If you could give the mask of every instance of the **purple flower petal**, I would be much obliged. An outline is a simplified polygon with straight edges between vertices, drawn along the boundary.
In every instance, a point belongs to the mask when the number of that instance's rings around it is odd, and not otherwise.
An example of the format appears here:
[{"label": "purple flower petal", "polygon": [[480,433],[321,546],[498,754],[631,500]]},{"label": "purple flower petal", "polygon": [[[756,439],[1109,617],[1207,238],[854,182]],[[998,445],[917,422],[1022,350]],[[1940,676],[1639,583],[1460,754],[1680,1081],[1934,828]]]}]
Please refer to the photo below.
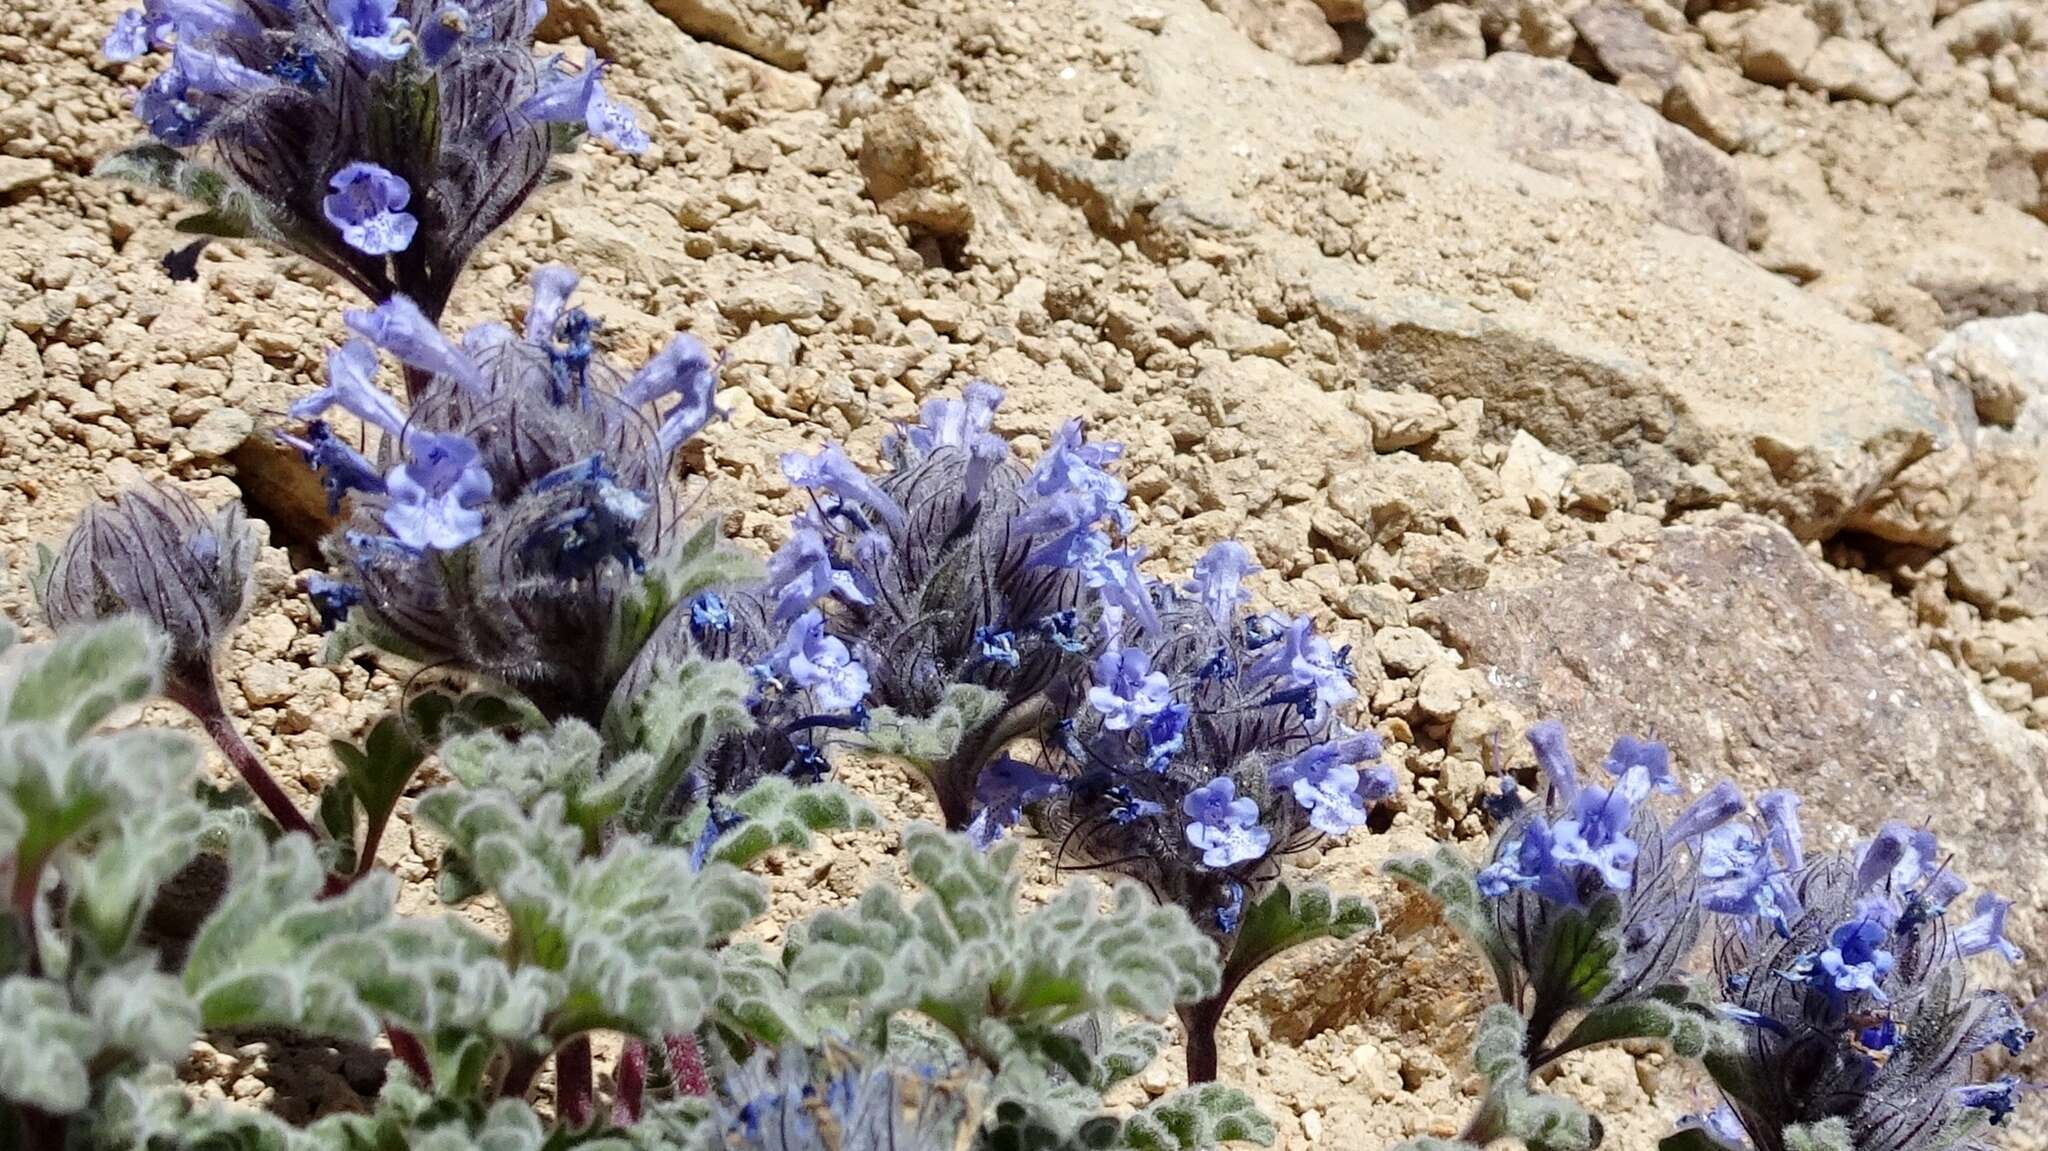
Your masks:
[{"label": "purple flower petal", "polygon": [[311,420],[319,418],[332,407],[338,406],[365,423],[376,427],[395,439],[403,435],[406,418],[394,399],[376,387],[375,380],[379,365],[376,349],[361,339],[353,339],[327,353],[327,387],[291,405],[289,412],[294,419]]},{"label": "purple flower petal", "polygon": [[331,194],[322,200],[323,215],[342,235],[345,242],[367,255],[384,255],[402,251],[410,245],[418,226],[417,218],[403,210],[410,202],[411,188],[401,177],[375,164],[356,162],[345,166],[330,179]]},{"label": "purple flower petal", "polygon": [[468,355],[450,343],[410,299],[399,294],[372,309],[352,309],[344,312],[344,321],[351,330],[392,354],[408,366],[452,378],[471,388],[481,390],[484,385],[481,375]]}]

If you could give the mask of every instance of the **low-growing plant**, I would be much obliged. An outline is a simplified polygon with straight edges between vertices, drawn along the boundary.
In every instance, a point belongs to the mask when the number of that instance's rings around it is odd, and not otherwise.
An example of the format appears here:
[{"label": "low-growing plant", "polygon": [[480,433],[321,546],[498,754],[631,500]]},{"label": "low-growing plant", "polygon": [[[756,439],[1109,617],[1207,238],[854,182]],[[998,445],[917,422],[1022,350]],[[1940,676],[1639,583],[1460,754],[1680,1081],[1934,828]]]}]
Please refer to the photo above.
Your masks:
[{"label": "low-growing plant", "polygon": [[2017,1106],[2022,1085],[2014,1076],[1989,1077],[1980,1054],[1996,1048],[2018,1055],[2035,1036],[2003,993],[1972,988],[1967,961],[1984,953],[2017,962],[2021,953],[2003,934],[2008,903],[1989,891],[1978,894],[1966,916],[1956,911],[1967,885],[1949,869],[1929,831],[1891,823],[1853,853],[1805,857],[1793,797],[1778,792],[1760,802],[1763,817],[1734,820],[1714,837],[1724,883],[1769,893],[1723,921],[1715,943],[1714,974],[1724,1014],[1733,1022],[1703,1060],[1726,1102],[1696,1128],[1664,1142],[1665,1151],[1955,1151],[1985,1147],[1988,1129],[2003,1124]]},{"label": "low-growing plant", "polygon": [[1133,570],[1134,591],[1106,598],[1102,608],[1104,643],[1070,702],[1041,732],[1042,765],[1007,760],[983,777],[974,831],[988,839],[1028,810],[1056,844],[1061,867],[1111,870],[1139,879],[1161,903],[1184,909],[1218,944],[1226,957],[1220,987],[1178,1003],[1187,1034],[1189,1080],[1206,1083],[1217,1074],[1216,1029],[1233,992],[1258,967],[1286,950],[1321,937],[1343,938],[1376,928],[1373,910],[1357,899],[1279,883],[1282,857],[1364,825],[1369,808],[1396,788],[1375,733],[1351,731],[1337,715],[1356,695],[1346,657],[1315,632],[1309,620],[1251,611],[1242,581],[1253,566],[1248,551],[1232,541],[1210,549],[1188,585],[1168,588]]},{"label": "low-growing plant", "polygon": [[1708,835],[1740,813],[1743,802],[1731,783],[1718,784],[1666,824],[1651,797],[1678,791],[1665,746],[1628,737],[1618,738],[1601,766],[1610,783],[1582,780],[1559,724],[1546,722],[1528,734],[1543,778],[1543,798],[1516,811],[1496,837],[1489,865],[1477,872],[1454,847],[1389,863],[1389,871],[1435,900],[1451,923],[1481,953],[1500,1000],[1481,1025],[1475,1057],[1491,1091],[1459,1138],[1476,1145],[1510,1135],[1541,1151],[1579,1151],[1599,1144],[1600,1124],[1567,1100],[1530,1093],[1529,1076],[1573,1051],[1629,1039],[1663,1039],[1682,1057],[1697,1059],[1720,1027],[1683,965],[1700,939],[1716,865]]},{"label": "low-growing plant", "polygon": [[889,472],[870,477],[835,446],[782,458],[784,474],[815,501],[769,566],[776,619],[795,619],[817,610],[828,633],[843,640],[864,670],[873,709],[865,743],[913,763],[930,786],[949,828],[964,829],[974,816],[973,798],[978,777],[1010,741],[1036,731],[1070,697],[1096,646],[1094,586],[1114,593],[1136,577],[1130,554],[1113,546],[1111,534],[1129,530],[1124,484],[1106,470],[1122,447],[1088,442],[1078,420],[1059,428],[1044,455],[1029,469],[1013,457],[1008,441],[990,429],[1003,393],[977,381],[958,399],[927,400],[918,425],[900,431],[884,444]]},{"label": "low-growing plant", "polygon": [[535,60],[532,43],[546,6],[533,0],[148,0],[122,14],[102,49],[109,59],[124,63],[162,49],[170,62],[136,94],[135,112],[153,139],[103,159],[98,172],[175,192],[201,208],[178,226],[202,239],[166,260],[174,275],[191,277],[200,246],[213,237],[254,239],[300,255],[336,274],[377,304],[402,296],[430,318],[438,318],[471,255],[548,178],[550,158],[588,132],[629,153],[649,146],[630,109],[607,96],[595,54],[574,67],[558,55]]}]

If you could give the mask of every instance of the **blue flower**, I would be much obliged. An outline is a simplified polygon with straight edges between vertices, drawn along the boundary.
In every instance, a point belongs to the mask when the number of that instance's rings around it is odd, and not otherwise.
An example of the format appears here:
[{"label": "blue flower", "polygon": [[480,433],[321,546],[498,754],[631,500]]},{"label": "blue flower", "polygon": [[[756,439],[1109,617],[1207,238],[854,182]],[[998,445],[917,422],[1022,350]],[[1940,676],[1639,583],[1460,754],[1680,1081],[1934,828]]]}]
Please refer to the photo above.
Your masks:
[{"label": "blue flower", "polygon": [[1247,671],[1253,683],[1274,683],[1277,691],[1313,703],[1316,715],[1355,699],[1357,692],[1351,681],[1351,674],[1327,640],[1315,634],[1309,620],[1293,619],[1277,642],[1277,647],[1261,656]]},{"label": "blue flower", "polygon": [[1668,748],[1664,744],[1624,735],[1616,739],[1602,767],[1618,780],[1617,788],[1631,804],[1640,804],[1653,790],[1668,794],[1678,793],[1679,787],[1671,772]]},{"label": "blue flower", "polygon": [[327,8],[330,17],[358,62],[373,70],[385,64],[404,58],[411,50],[411,27],[408,20],[396,16],[397,0],[328,0]]},{"label": "blue flower", "polygon": [[1680,1117],[1677,1124],[1678,1130],[1696,1129],[1704,1131],[1718,1143],[1732,1149],[1748,1149],[1751,1145],[1738,1117],[1724,1102],[1703,1114],[1688,1114]]},{"label": "blue flower", "polygon": [[905,512],[895,499],[886,493],[835,445],[828,445],[809,458],[799,453],[787,453],[781,457],[781,468],[786,478],[799,489],[823,489],[846,501],[867,509],[893,530],[901,531],[905,523]]},{"label": "blue flower", "polygon": [[692,632],[701,637],[707,634],[729,632],[733,625],[733,617],[724,600],[715,592],[704,592],[691,601],[690,607]]},{"label": "blue flower", "polygon": [[1137,727],[1142,721],[1167,709],[1173,703],[1170,684],[1165,675],[1151,670],[1150,658],[1142,649],[1129,647],[1102,653],[1093,664],[1094,683],[1087,691],[1088,702],[1104,717],[1103,726],[1110,731],[1125,731]]},{"label": "blue flower", "polygon": [[1565,729],[1560,721],[1548,720],[1537,724],[1529,730],[1527,737],[1536,757],[1539,767],[1556,798],[1562,802],[1569,804],[1576,795],[1578,788],[1576,765],[1567,748]]},{"label": "blue flower", "polygon": [[1796,872],[1804,866],[1803,833],[1798,814],[1802,800],[1795,793],[1781,789],[1763,792],[1757,799],[1756,806],[1767,830],[1767,842],[1782,868]]},{"label": "blue flower", "polygon": [[592,135],[629,154],[639,154],[646,150],[650,142],[646,134],[639,129],[633,111],[611,100],[600,81],[605,64],[594,52],[587,52],[583,67],[577,73],[567,73],[554,65],[538,91],[521,106],[520,112],[529,119],[542,122],[580,124]]},{"label": "blue flower", "polygon": [[1902,894],[1939,871],[1937,841],[1931,831],[1893,822],[1884,824],[1858,857],[1856,881],[1860,892],[1882,883],[1889,892]]},{"label": "blue flower", "polygon": [[1070,654],[1077,654],[1087,651],[1090,645],[1080,628],[1077,615],[1071,608],[1052,613],[1039,620],[1036,629],[1045,640],[1061,650]]},{"label": "blue flower", "polygon": [[149,17],[142,9],[128,9],[120,13],[113,28],[102,43],[102,55],[116,63],[132,61],[146,54],[163,40],[162,23]]},{"label": "blue flower", "polygon": [[1085,443],[1081,422],[1075,419],[1061,426],[1024,485],[1025,509],[1016,521],[1019,529],[1043,537],[1029,558],[1032,564],[1078,567],[1107,551],[1109,542],[1094,526],[1107,519],[1121,530],[1128,527],[1128,514],[1122,507],[1127,492],[1124,484],[1102,467],[1122,454],[1120,445]]},{"label": "blue flower", "polygon": [[2022,950],[2004,937],[2005,919],[2011,903],[1990,892],[1983,892],[1977,897],[1972,918],[1953,930],[1951,939],[1959,954],[1965,958],[1994,950],[2010,963],[2018,963],[2023,957]]},{"label": "blue flower", "polygon": [[2011,1075],[1988,1083],[1966,1085],[1956,1088],[1954,1094],[1958,1105],[1987,1112],[1989,1123],[1994,1126],[2000,1125],[2016,1110],[2021,1083]]},{"label": "blue flower", "polygon": [[1378,759],[1382,748],[1377,734],[1363,731],[1313,746],[1272,769],[1267,779],[1274,789],[1289,789],[1296,801],[1309,813],[1310,825],[1328,835],[1341,835],[1365,823],[1369,804],[1392,795],[1395,783],[1391,769],[1377,765],[1362,777],[1357,765]]},{"label": "blue flower", "polygon": [[1888,939],[1887,933],[1881,924],[1866,916],[1842,924],[1834,929],[1829,936],[1830,946],[1817,955],[1815,968],[1808,977],[1819,982],[1835,995],[1864,992],[1881,1003],[1888,999],[1880,984],[1893,968],[1896,957],[1882,946]]},{"label": "blue flower", "polygon": [[1022,657],[1015,645],[1015,636],[1010,630],[990,626],[976,628],[974,639],[980,650],[981,658],[990,663],[1013,669],[1020,665]]},{"label": "blue flower", "polygon": [[1591,868],[1610,891],[1627,891],[1633,883],[1633,870],[1640,846],[1627,834],[1634,807],[1618,788],[1610,790],[1592,786],[1581,786],[1564,816],[1552,826],[1556,857],[1562,862]]},{"label": "blue flower", "polygon": [[1232,539],[1213,544],[1196,563],[1189,589],[1209,612],[1218,628],[1228,627],[1239,607],[1250,599],[1250,593],[1242,587],[1243,578],[1256,569],[1250,550]]},{"label": "blue flower", "polygon": [[1159,631],[1159,619],[1151,595],[1152,582],[1136,567],[1141,555],[1128,549],[1115,549],[1093,558],[1082,568],[1084,579],[1091,588],[1096,589],[1103,603],[1135,622],[1142,634],[1151,635]]},{"label": "blue flower", "polygon": [[1677,844],[1694,839],[1720,828],[1743,811],[1744,801],[1740,791],[1731,780],[1722,779],[1686,807],[1665,831],[1666,843]]},{"label": "blue flower", "polygon": [[353,585],[316,573],[308,576],[306,587],[307,595],[319,614],[322,632],[330,631],[344,621],[352,607],[362,601],[362,591]]},{"label": "blue flower", "polygon": [[418,218],[404,211],[410,200],[411,188],[402,178],[380,166],[357,161],[342,168],[330,179],[331,194],[322,201],[323,214],[350,246],[367,255],[385,255],[405,250],[411,243],[418,226]]},{"label": "blue flower", "polygon": [[330,515],[338,511],[342,497],[352,490],[382,495],[386,488],[385,479],[365,457],[335,436],[325,421],[316,419],[309,422],[303,438],[277,432],[279,441],[300,452],[306,463],[316,471],[328,496],[328,508]]},{"label": "blue flower", "polygon": [[1527,891],[1551,902],[1572,906],[1580,902],[1576,884],[1555,851],[1555,842],[1549,825],[1539,818],[1530,818],[1523,823],[1519,833],[1504,840],[1490,865],[1479,873],[1476,887],[1488,899],[1500,899],[1517,890]]},{"label": "blue flower", "polygon": [[483,514],[477,506],[492,494],[492,479],[481,463],[476,445],[462,435],[419,432],[407,438],[408,461],[394,467],[385,478],[392,505],[384,511],[384,522],[397,539],[411,548],[449,550],[463,546],[482,532]]},{"label": "blue flower", "polygon": [[1772,866],[1768,852],[1751,827],[1741,822],[1726,822],[1700,836],[1697,847],[1697,872],[1700,878],[1701,904],[1707,910],[1726,915],[1761,918],[1771,923],[1782,933],[1788,916],[1789,892],[1783,891]]},{"label": "blue flower", "polygon": [[1237,798],[1235,782],[1228,777],[1218,777],[1189,792],[1182,804],[1183,813],[1191,820],[1184,832],[1190,845],[1203,852],[1203,863],[1212,868],[1225,868],[1263,856],[1270,844],[1271,834],[1258,823],[1259,810],[1256,802],[1247,798]]},{"label": "blue flower", "polygon": [[376,349],[363,340],[350,340],[327,354],[327,387],[292,404],[288,410],[292,418],[307,421],[319,420],[330,408],[338,406],[366,424],[377,428],[393,439],[402,439],[407,419],[395,400],[374,384],[379,364]]},{"label": "blue flower", "polygon": [[408,366],[454,379],[468,387],[481,391],[484,385],[476,365],[462,350],[451,344],[408,297],[397,295],[371,309],[351,309],[344,312],[344,321],[350,330],[392,354]]},{"label": "blue flower", "polygon": [[[558,325],[569,300],[580,282],[580,274],[566,265],[548,264],[535,269],[531,281],[531,299],[525,315],[524,337],[527,341],[538,344],[550,343],[555,339]],[[655,397],[638,398],[630,388],[621,396],[629,405],[639,406]]]},{"label": "blue flower", "polygon": [[797,530],[770,559],[767,577],[776,599],[775,618],[777,622],[787,622],[794,619],[824,596],[835,593],[858,606],[871,603],[872,599],[860,587],[853,574],[836,566],[831,552],[822,536],[816,530],[806,528]]},{"label": "blue flower", "polygon": [[544,570],[566,580],[589,576],[609,559],[636,573],[644,568],[636,528],[650,508],[648,500],[637,492],[619,485],[599,453],[565,466],[535,480],[527,489],[534,494],[567,487],[578,489],[578,502],[554,512],[532,528],[519,545],[522,559],[531,567]]},{"label": "blue flower", "polygon": [[661,418],[657,437],[662,451],[668,454],[703,429],[718,412],[715,401],[718,371],[716,362],[700,340],[686,333],[676,335],[633,377],[621,395],[627,403],[638,407],[656,403],[670,395],[678,396],[678,402]]},{"label": "blue flower", "polygon": [[1183,750],[1186,744],[1187,725],[1193,710],[1186,704],[1174,703],[1149,718],[1145,726],[1146,749],[1145,767],[1154,773],[1164,771],[1174,756]]},{"label": "blue flower", "polygon": [[[966,386],[960,399],[937,397],[926,400],[920,409],[920,424],[901,433],[906,441],[919,455],[927,455],[942,447],[970,447],[980,437],[989,433],[994,413],[1003,401],[1004,391],[984,381],[976,380]],[[1007,454],[1007,441],[996,438]]]},{"label": "blue flower", "polygon": [[869,677],[864,667],[854,658],[844,642],[826,633],[822,613],[810,609],[796,620],[774,658],[778,669],[786,671],[789,681],[799,688],[810,691],[821,707],[831,711],[842,711],[858,706],[869,690]]},{"label": "blue flower", "polygon": [[419,31],[419,42],[423,56],[430,65],[438,64],[466,39],[471,31],[471,15],[468,9],[459,3],[445,2],[438,8]]},{"label": "blue flower", "polygon": [[978,849],[986,850],[1020,819],[1023,808],[1064,790],[1065,784],[1059,777],[1040,771],[1013,757],[1004,756],[983,770],[977,781],[975,797],[976,815],[966,831],[968,836]]}]

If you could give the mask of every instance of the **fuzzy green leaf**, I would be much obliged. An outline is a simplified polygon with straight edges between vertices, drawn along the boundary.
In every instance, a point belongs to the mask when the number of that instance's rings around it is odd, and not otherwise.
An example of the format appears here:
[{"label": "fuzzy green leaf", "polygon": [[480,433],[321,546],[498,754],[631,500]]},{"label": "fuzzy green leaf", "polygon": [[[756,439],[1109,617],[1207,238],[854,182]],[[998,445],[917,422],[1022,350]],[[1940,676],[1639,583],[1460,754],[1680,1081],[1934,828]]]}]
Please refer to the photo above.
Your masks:
[{"label": "fuzzy green leaf", "polygon": [[234,887],[195,937],[184,974],[184,985],[198,1003],[207,1028],[287,1027],[321,1035],[367,1042],[378,1030],[378,1016],[330,961],[331,953],[355,944],[362,935],[382,926],[391,917],[398,881],[387,873],[373,872],[340,896],[321,899],[327,873],[305,836],[289,836],[265,845],[246,835],[239,838],[231,859]]},{"label": "fuzzy green leaf", "polygon": [[1161,907],[1135,885],[1120,885],[1108,911],[1099,910],[1099,891],[1077,883],[1044,906],[1027,911],[1019,907],[1014,843],[980,854],[965,839],[920,823],[903,834],[908,870],[923,892],[911,903],[886,884],[869,889],[854,908],[825,910],[791,929],[784,956],[792,987],[807,1002],[838,1012],[858,1029],[872,1030],[900,1009],[920,1010],[988,1064],[1000,1068],[1006,1056],[1026,1051],[1045,1053],[1043,1036],[1082,1016],[1120,1010],[1159,1019],[1176,1004],[1214,994],[1220,978],[1215,949],[1177,907]]},{"label": "fuzzy green leaf", "polygon": [[515,742],[491,731],[462,736],[443,747],[440,754],[445,771],[471,788],[501,790],[523,808],[530,809],[551,794],[562,799],[564,818],[584,834],[586,843],[594,845],[603,826],[631,803],[651,779],[656,762],[648,755],[628,755],[606,765],[605,748],[598,732],[580,721],[568,719],[547,730],[524,734]]},{"label": "fuzzy green leaf", "polygon": [[440,788],[420,798],[417,810],[467,861],[474,877],[497,896],[508,917],[519,963],[556,973],[566,985],[565,1007],[555,1020],[557,1039],[592,1029],[614,1029],[649,1039],[692,1030],[709,1014],[718,991],[719,969],[713,950],[767,907],[760,883],[721,863],[693,871],[687,851],[655,846],[635,836],[618,837],[600,855],[586,856],[583,834],[565,821],[562,796],[545,795],[530,814],[504,792]]},{"label": "fuzzy green leaf", "polygon": [[876,753],[899,758],[925,769],[954,755],[965,734],[980,727],[1000,713],[1004,705],[1004,695],[979,686],[961,683],[948,686],[939,705],[925,717],[909,717],[887,707],[873,709],[866,732],[853,734],[852,742]]},{"label": "fuzzy green leaf", "polygon": [[801,787],[784,776],[767,776],[727,804],[732,811],[745,818],[715,842],[709,857],[743,869],[775,849],[810,850],[815,833],[873,827],[880,822],[872,807],[844,786],[829,781]]},{"label": "fuzzy green leaf", "polygon": [[1245,1091],[1211,1082],[1175,1093],[1154,1102],[1125,1121],[1121,1145],[1141,1151],[1197,1151],[1236,1141],[1271,1147],[1277,1137],[1276,1128]]},{"label": "fuzzy green leaf", "polygon": [[67,632],[52,643],[33,648],[13,683],[5,689],[0,719],[9,724],[48,724],[65,739],[78,739],[110,718],[117,709],[143,701],[155,692],[166,649],[164,641],[139,619],[123,617]]},{"label": "fuzzy green leaf", "polygon": [[704,660],[692,657],[662,669],[635,698],[606,717],[612,747],[632,749],[651,757],[651,768],[622,815],[627,828],[650,834],[658,828],[670,801],[687,774],[709,750],[725,737],[749,731],[754,724],[746,703],[755,688],[751,675],[736,662]]},{"label": "fuzzy green leaf", "polygon": [[1225,986],[1233,986],[1258,967],[1285,951],[1322,938],[1344,939],[1377,930],[1379,922],[1376,910],[1354,895],[1335,899],[1327,888],[1314,884],[1297,890],[1282,882],[1248,909],[1225,964]]},{"label": "fuzzy green leaf", "polygon": [[1658,999],[1634,999],[1598,1006],[1586,1012],[1558,1047],[1558,1054],[1605,1043],[1631,1039],[1665,1039],[1678,1057],[1696,1061],[1708,1051],[1723,1027],[1704,1005]]},{"label": "fuzzy green leaf", "polygon": [[805,1004],[789,987],[784,972],[773,956],[753,944],[734,944],[720,952],[720,975],[716,1017],[723,1026],[769,1046],[779,1047],[791,1043],[815,1043],[818,1031],[807,1016]]},{"label": "fuzzy green leaf", "polygon": [[699,526],[669,551],[649,562],[639,584],[620,599],[608,641],[607,665],[615,675],[623,673],[671,611],[685,606],[701,593],[723,587],[736,587],[761,580],[765,573],[759,560],[725,540],[715,519]]},{"label": "fuzzy green leaf", "polygon": [[1784,1133],[1786,1151],[1855,1151],[1846,1120],[1835,1118],[1817,1124],[1788,1127]]},{"label": "fuzzy green leaf", "polygon": [[[99,835],[90,853],[59,857],[59,869],[71,898],[68,924],[85,950],[79,959],[99,965],[112,964],[132,949],[144,917],[163,885],[200,852],[207,821],[200,805],[174,793],[117,815]],[[165,742],[185,764],[192,764],[191,746],[183,741]]]},{"label": "fuzzy green leaf", "polygon": [[12,975],[0,981],[0,1042],[0,1099],[58,1114],[68,1114],[84,1108],[89,1100],[91,1083],[86,1063],[99,1049],[93,1021],[75,1012],[61,987],[52,982]]}]

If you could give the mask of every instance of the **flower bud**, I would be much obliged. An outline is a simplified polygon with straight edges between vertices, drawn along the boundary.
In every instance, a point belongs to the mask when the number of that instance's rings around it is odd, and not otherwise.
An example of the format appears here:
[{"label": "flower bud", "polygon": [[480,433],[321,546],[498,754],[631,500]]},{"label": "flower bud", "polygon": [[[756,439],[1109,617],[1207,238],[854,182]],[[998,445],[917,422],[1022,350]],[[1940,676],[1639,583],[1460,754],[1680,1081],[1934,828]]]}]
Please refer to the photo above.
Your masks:
[{"label": "flower bud", "polygon": [[35,589],[48,624],[57,630],[120,615],[138,615],[152,622],[170,638],[172,676],[210,667],[212,656],[247,607],[257,543],[239,502],[231,502],[209,517],[192,499],[169,485],[149,484],[128,488],[111,501],[88,506],[56,554],[45,550]]}]

